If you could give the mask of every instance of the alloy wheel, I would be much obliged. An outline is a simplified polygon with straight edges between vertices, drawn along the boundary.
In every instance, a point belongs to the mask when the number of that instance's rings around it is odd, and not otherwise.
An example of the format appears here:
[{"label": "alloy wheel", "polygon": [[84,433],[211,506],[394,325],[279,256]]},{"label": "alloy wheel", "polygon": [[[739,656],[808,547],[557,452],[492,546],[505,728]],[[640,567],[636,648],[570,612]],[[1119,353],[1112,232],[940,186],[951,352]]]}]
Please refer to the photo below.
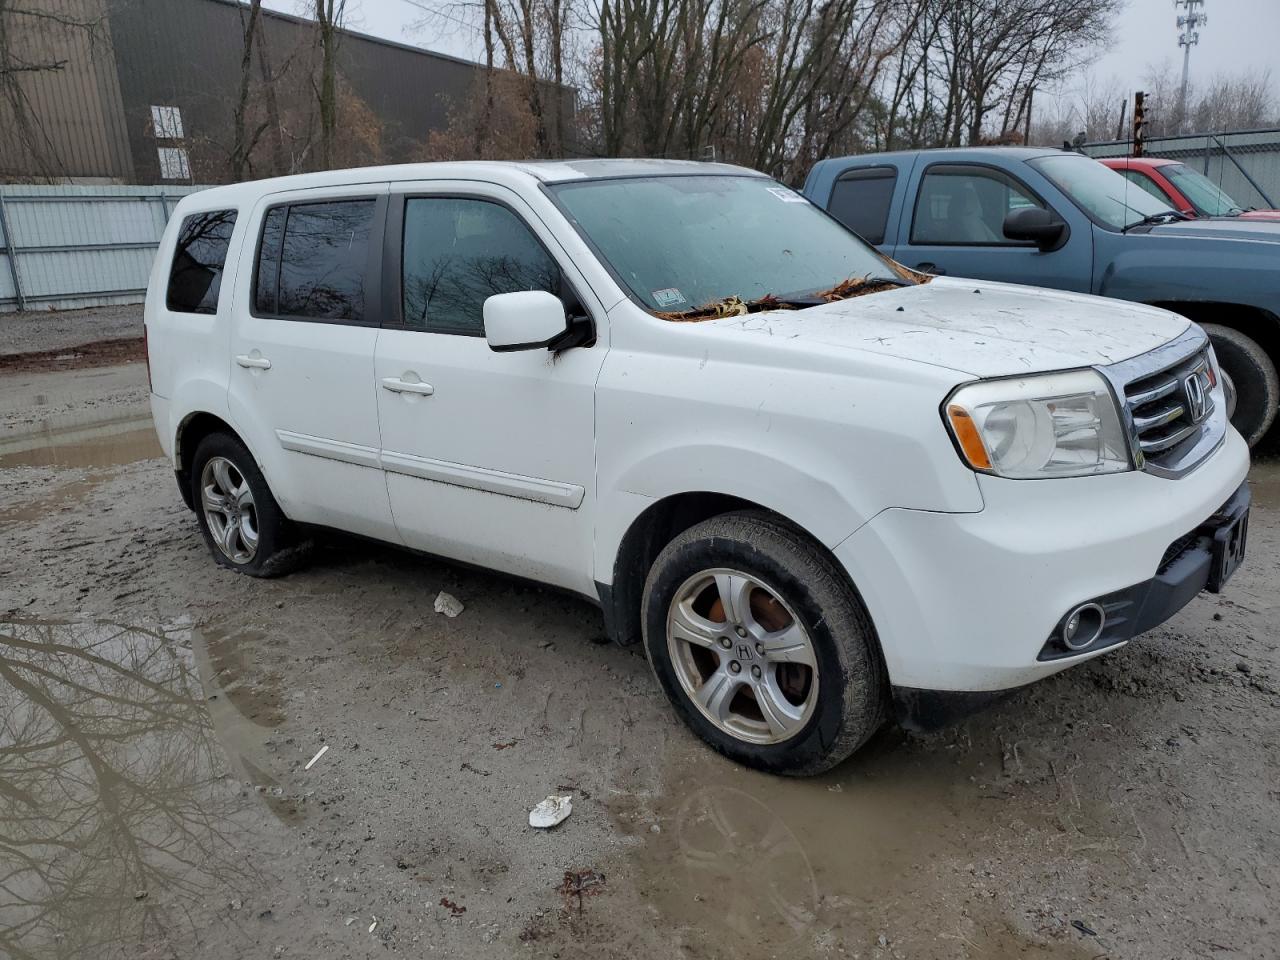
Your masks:
[{"label": "alloy wheel", "polygon": [[258,517],[253,495],[247,480],[233,462],[223,457],[214,456],[206,463],[201,474],[201,506],[212,537],[223,555],[235,564],[249,564],[256,555],[259,543]]},{"label": "alloy wheel", "polygon": [[719,568],[703,571],[687,579],[676,591],[667,616],[667,650],[680,686],[700,712],[720,730],[744,742],[767,745],[783,742],[800,733],[812,715],[818,698],[818,665],[813,641],[787,602],[774,589],[754,576],[735,569]]}]

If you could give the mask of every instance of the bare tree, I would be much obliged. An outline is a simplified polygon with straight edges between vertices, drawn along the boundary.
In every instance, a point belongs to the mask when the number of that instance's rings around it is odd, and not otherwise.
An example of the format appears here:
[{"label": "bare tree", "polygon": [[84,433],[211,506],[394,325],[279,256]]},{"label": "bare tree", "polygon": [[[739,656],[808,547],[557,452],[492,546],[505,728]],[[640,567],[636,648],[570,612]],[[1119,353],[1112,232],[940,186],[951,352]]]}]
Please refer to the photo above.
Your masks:
[{"label": "bare tree", "polygon": [[338,71],[337,60],[342,34],[342,25],[345,18],[347,0],[314,0],[314,9],[317,28],[317,38],[320,54],[319,80],[316,85],[320,130],[320,164],[323,170],[333,167],[335,141],[338,122]]},{"label": "bare tree", "polygon": [[251,0],[247,16],[242,8],[240,12],[242,25],[243,41],[238,93],[233,115],[233,133],[234,139],[230,163],[232,180],[239,181],[245,179],[249,166],[249,158],[258,141],[270,123],[270,119],[263,119],[251,133],[247,128],[247,117],[255,48],[261,16],[261,0]]},{"label": "bare tree", "polygon": [[533,154],[540,157],[563,156],[565,139],[566,66],[570,60],[569,46],[573,19],[580,14],[580,0],[404,0],[423,13],[416,29],[438,28],[441,24],[480,37],[485,51],[484,94],[479,115],[475,117],[471,151],[474,156],[488,155],[499,83],[498,70],[504,70],[519,78],[525,107],[533,121],[534,141]]}]

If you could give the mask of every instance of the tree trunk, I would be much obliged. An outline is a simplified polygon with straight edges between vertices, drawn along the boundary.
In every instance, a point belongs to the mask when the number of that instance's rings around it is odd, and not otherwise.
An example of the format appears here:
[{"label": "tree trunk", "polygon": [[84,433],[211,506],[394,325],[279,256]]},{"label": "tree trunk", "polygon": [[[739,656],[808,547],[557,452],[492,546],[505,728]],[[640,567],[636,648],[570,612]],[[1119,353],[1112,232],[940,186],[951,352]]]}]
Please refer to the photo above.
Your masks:
[{"label": "tree trunk", "polygon": [[261,0],[251,0],[247,23],[243,26],[243,42],[238,95],[233,115],[234,140],[231,159],[231,169],[232,179],[237,182],[245,179],[248,166],[249,155],[253,147],[246,126],[246,115],[249,97],[254,44],[261,10]]}]

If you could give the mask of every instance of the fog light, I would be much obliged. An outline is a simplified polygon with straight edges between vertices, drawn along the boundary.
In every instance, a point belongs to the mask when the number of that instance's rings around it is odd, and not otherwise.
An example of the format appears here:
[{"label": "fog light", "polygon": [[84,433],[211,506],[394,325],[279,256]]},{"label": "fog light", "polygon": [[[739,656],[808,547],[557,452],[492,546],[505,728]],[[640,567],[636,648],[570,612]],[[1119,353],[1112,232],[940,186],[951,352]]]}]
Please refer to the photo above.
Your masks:
[{"label": "fog light", "polygon": [[1105,623],[1105,612],[1097,603],[1086,603],[1072,610],[1064,620],[1061,632],[1061,638],[1064,645],[1071,650],[1084,650],[1096,641],[1102,633]]}]

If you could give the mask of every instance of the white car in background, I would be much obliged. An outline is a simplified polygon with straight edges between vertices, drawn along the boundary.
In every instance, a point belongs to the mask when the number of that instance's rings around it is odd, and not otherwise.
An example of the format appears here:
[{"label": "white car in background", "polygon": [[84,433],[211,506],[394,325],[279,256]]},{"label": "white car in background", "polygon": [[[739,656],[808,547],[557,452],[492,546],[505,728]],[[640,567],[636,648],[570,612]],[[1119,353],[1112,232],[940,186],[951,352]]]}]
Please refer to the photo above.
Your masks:
[{"label": "white car in background", "polygon": [[[218,563],[256,577],[294,569],[313,530],[330,527],[553,585],[596,601],[617,641],[642,642],[664,691],[693,730],[728,757],[769,771],[812,775],[846,758],[894,711],[906,725],[932,726],[981,701],[1112,649],[1170,616],[1204,589],[1217,590],[1241,561],[1247,528],[1246,445],[1231,427],[1213,353],[1201,329],[1173,313],[1113,300],[915,274],[885,258],[792,190],[749,170],[713,164],[623,160],[543,163],[457,163],[338,171],[210,189],[185,198],[169,224],[145,306],[154,417],[164,450]],[[1152,418],[1175,443],[1147,454]]]}]

